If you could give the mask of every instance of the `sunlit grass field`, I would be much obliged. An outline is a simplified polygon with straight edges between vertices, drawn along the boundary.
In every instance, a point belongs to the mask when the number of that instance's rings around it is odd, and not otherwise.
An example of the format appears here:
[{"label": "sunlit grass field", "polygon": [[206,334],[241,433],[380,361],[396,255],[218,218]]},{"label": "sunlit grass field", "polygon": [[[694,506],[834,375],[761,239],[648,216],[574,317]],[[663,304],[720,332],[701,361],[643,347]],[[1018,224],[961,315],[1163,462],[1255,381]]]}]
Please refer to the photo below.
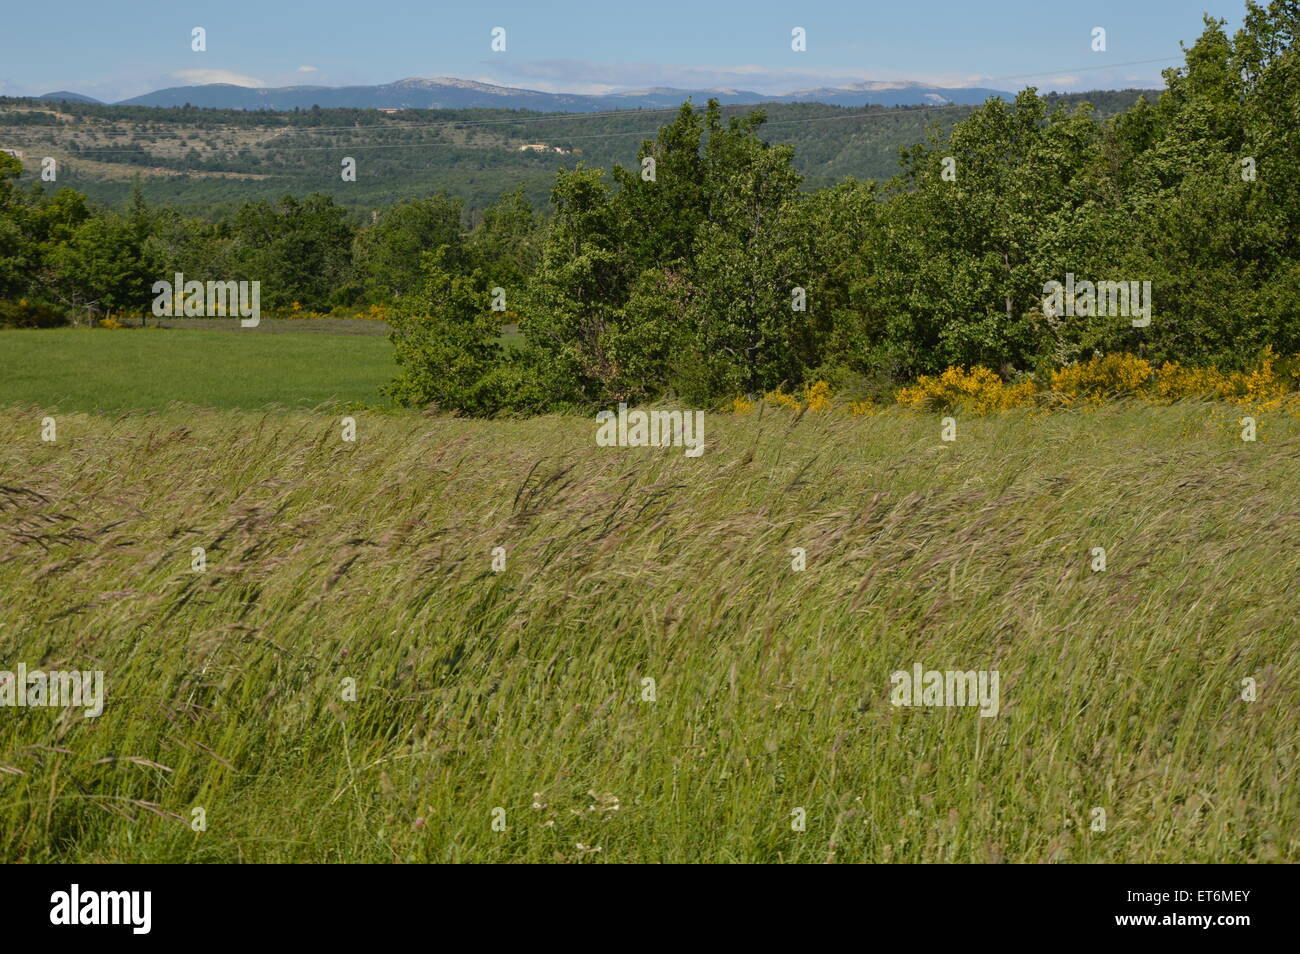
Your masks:
[{"label": "sunlit grass field", "polygon": [[[68,411],[109,411],[155,409],[175,402],[217,408],[259,409],[271,404],[313,408],[325,404],[381,404],[378,388],[394,376],[393,350],[385,334],[322,333],[308,322],[263,320],[263,327],[225,331],[147,328],[114,330],[79,328],[0,330],[0,406],[32,403]],[[352,321],[349,325],[363,327],[374,323]],[[228,318],[225,323],[236,329],[237,321]]]},{"label": "sunlit grass field", "polygon": [[[1256,443],[1241,441],[1234,409],[1205,403],[959,417],[956,442],[941,443],[939,417],[896,410],[862,417],[778,411],[706,416],[706,453],[692,460],[678,448],[596,448],[594,420],[559,416],[500,423],[356,411],[356,441],[344,442],[338,413],[181,410],[123,415],[56,414],[57,441],[39,439],[48,403],[0,412],[0,667],[103,670],[107,704],[95,720],[74,709],[0,708],[0,861],[1274,862],[1298,860],[1300,419],[1263,414]],[[891,705],[891,672],[923,668],[999,671],[1000,713]],[[193,571],[193,547],[206,549],[206,571]],[[806,549],[806,570],[792,570],[792,549]],[[1106,549],[1106,570],[1093,572],[1094,547]]]}]

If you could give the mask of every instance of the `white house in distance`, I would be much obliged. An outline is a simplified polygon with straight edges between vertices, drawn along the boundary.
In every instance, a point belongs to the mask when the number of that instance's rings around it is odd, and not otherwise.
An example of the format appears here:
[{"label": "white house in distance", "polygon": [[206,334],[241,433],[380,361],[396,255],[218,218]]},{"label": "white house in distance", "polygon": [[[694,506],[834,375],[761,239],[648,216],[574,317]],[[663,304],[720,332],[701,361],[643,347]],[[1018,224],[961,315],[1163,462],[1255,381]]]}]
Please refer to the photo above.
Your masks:
[{"label": "white house in distance", "polygon": [[532,143],[519,146],[517,151],[554,152],[563,154],[567,154],[570,151],[557,146],[549,146],[544,143]]}]

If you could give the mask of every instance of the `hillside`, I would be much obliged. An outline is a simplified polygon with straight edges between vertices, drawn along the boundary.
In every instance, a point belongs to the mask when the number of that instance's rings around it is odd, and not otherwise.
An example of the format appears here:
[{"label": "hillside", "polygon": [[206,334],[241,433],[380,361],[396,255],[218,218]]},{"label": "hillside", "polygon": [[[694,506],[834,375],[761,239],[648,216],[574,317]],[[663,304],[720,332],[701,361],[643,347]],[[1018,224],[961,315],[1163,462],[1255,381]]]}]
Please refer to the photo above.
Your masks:
[{"label": "hillside", "polygon": [[[245,201],[322,192],[353,208],[377,209],[400,199],[441,190],[464,200],[471,211],[481,210],[502,192],[522,184],[534,205],[545,204],[557,170],[583,161],[602,167],[633,162],[640,143],[671,117],[671,110],[631,110],[590,113],[542,113],[519,109],[409,109],[388,113],[358,108],[292,110],[285,112],[179,107],[172,108],[0,98],[0,147],[23,152],[25,182],[39,181],[39,157],[49,155],[59,161],[58,183],[113,205],[125,200],[137,176],[148,201],[170,203],[189,211],[216,214]],[[929,123],[951,124],[970,114],[971,106],[848,107],[813,103],[768,103],[764,139],[795,146],[795,162],[809,189],[829,186],[845,178],[884,179],[896,174],[898,149],[924,139]],[[1128,108],[1143,91],[1131,90],[1048,97],[1068,106],[1089,100],[1103,117]],[[343,183],[339,172],[345,155],[358,160],[357,182]],[[723,116],[743,116],[757,108],[751,105],[724,106]],[[549,151],[521,150],[532,144],[543,144]]]}]

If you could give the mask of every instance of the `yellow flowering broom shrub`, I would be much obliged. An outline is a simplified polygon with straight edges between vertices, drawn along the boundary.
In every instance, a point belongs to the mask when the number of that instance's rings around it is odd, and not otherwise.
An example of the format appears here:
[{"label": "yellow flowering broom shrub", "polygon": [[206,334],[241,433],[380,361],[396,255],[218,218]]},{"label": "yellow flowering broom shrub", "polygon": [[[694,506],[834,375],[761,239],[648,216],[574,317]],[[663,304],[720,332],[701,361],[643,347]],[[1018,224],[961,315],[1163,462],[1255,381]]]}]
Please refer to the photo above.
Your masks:
[{"label": "yellow flowering broom shrub", "polygon": [[762,398],[770,405],[781,407],[796,411],[802,410],[802,405],[796,396],[786,393],[779,387],[773,391],[766,392]]},{"label": "yellow flowering broom shrub", "polygon": [[1168,362],[1156,370],[1149,389],[1155,397],[1165,401],[1171,401],[1194,396],[1210,396],[1222,400],[1229,400],[1239,396],[1242,391],[1240,381],[1214,367],[1186,367],[1177,362]]},{"label": "yellow flowering broom shrub", "polygon": [[1162,403],[1191,398],[1205,398],[1236,402],[1263,410],[1280,407],[1288,390],[1293,390],[1300,382],[1300,375],[1278,375],[1275,369],[1277,355],[1267,347],[1258,366],[1248,373],[1223,371],[1215,367],[1187,367],[1172,361],[1155,368],[1143,359],[1127,354],[1113,354],[1094,358],[1087,362],[1060,369],[1051,375],[1056,399],[1068,404],[1081,400],[1096,404],[1108,398],[1129,394]]},{"label": "yellow flowering broom shrub", "polygon": [[[1041,392],[1031,377],[1007,384],[994,370],[981,366],[953,366],[936,376],[922,375],[913,385],[899,389],[894,396],[899,406],[920,411],[960,410],[977,414],[1040,405],[1070,406],[1080,403],[1096,404],[1127,395],[1160,404],[1194,397],[1230,402],[1265,411],[1288,406],[1300,414],[1300,354],[1282,361],[1282,369],[1272,348],[1266,348],[1257,367],[1249,372],[1226,372],[1214,367],[1188,367],[1172,361],[1156,367],[1144,359],[1124,352],[1094,357],[1088,361],[1060,368],[1051,373],[1051,392]],[[819,381],[804,387],[801,394],[788,394],[779,388],[764,394],[762,400],[771,406],[796,410],[827,411],[836,409],[828,382]],[[857,417],[878,410],[870,400],[850,403],[839,409]],[[749,413],[757,404],[744,398],[735,398],[727,408],[733,414]]]},{"label": "yellow flowering broom shrub", "polygon": [[735,397],[727,406],[726,410],[733,415],[743,415],[751,413],[756,406],[755,402],[750,401],[743,397]]},{"label": "yellow flowering broom shrub", "polygon": [[992,411],[1031,406],[1035,403],[1036,387],[1030,378],[1011,384],[1005,383],[993,370],[980,366],[974,366],[968,371],[962,366],[948,368],[937,377],[921,376],[913,386],[900,389],[896,394],[896,400],[901,405],[912,409],[933,411],[949,409],[958,409],[981,414]]},{"label": "yellow flowering broom shrub", "polygon": [[763,399],[771,405],[797,411],[805,409],[817,412],[833,410],[834,406],[831,396],[831,390],[828,382],[820,380],[810,385],[804,385],[801,395],[789,394],[778,388],[763,395]]},{"label": "yellow flowering broom shrub", "polygon": [[1068,366],[1051,373],[1052,390],[1062,403],[1071,404],[1081,400],[1096,403],[1123,395],[1136,393],[1152,379],[1154,369],[1148,361],[1129,354],[1121,353],[1094,357],[1087,362]]},{"label": "yellow flowering broom shrub", "polygon": [[804,396],[806,405],[809,411],[818,412],[831,410],[833,406],[829,382],[820,380],[809,386],[805,386]]},{"label": "yellow flowering broom shrub", "polygon": [[1260,410],[1272,410],[1281,406],[1286,395],[1287,383],[1275,373],[1274,368],[1277,356],[1269,345],[1265,350],[1259,366],[1251,372],[1243,376],[1244,403]]}]

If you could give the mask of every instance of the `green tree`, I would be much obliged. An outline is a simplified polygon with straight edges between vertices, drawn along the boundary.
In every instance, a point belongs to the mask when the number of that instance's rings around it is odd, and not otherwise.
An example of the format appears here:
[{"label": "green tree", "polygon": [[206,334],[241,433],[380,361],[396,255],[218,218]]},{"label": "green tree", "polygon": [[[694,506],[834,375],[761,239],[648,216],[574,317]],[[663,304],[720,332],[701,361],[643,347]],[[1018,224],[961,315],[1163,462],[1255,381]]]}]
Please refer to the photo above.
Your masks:
[{"label": "green tree", "polygon": [[468,245],[468,260],[490,277],[494,285],[504,288],[510,293],[519,293],[535,269],[541,256],[542,232],[541,223],[526,198],[524,186],[504,193],[483,212],[482,220],[471,234]]},{"label": "green tree", "polygon": [[14,183],[22,171],[21,162],[6,153],[0,153],[0,297],[17,296],[26,289],[28,270],[30,268],[23,235],[27,210]]},{"label": "green tree", "polygon": [[88,217],[76,227],[67,241],[53,246],[48,255],[49,280],[47,287],[56,298],[76,313],[86,312],[93,317],[112,317],[115,312],[144,312],[153,300],[152,286],[162,275],[163,267],[146,246],[147,237],[132,218],[111,211]]},{"label": "green tree", "polygon": [[421,254],[439,247],[446,247],[444,260],[448,268],[461,271],[468,263],[462,227],[463,210],[461,201],[439,193],[429,197],[402,202],[378,214],[373,224],[357,233],[355,244],[355,260],[371,300],[386,302],[418,290],[423,280]]},{"label": "green tree", "polygon": [[248,203],[239,208],[229,225],[232,240],[231,262],[237,274],[229,276],[193,276],[197,278],[260,280],[263,306],[282,308],[296,302],[308,310],[327,310],[337,304],[351,304],[356,298],[352,260],[354,233],[346,211],[326,195],[313,194],[302,200],[286,195],[275,203]]},{"label": "green tree", "polygon": [[492,314],[481,274],[461,275],[447,267],[448,246],[440,246],[436,251],[424,253],[420,264],[425,277],[421,291],[403,299],[390,323],[399,375],[384,390],[398,404],[413,406],[433,405],[474,414],[487,414],[497,409],[501,400],[492,392],[489,376],[502,358],[497,340],[499,327]]}]

